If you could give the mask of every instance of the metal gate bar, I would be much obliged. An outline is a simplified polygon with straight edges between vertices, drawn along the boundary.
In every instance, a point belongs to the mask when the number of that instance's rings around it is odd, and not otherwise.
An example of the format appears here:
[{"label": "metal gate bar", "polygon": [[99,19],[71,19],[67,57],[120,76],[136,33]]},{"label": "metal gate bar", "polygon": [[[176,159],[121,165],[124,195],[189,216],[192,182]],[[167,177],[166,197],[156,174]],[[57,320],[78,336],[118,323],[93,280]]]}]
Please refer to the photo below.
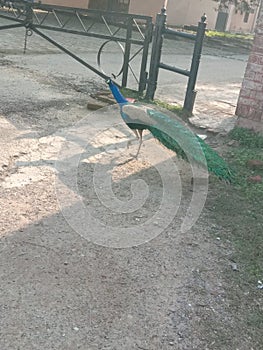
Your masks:
[{"label": "metal gate bar", "polygon": [[32,30],[37,34],[55,46],[83,65],[98,75],[102,78],[106,80],[110,78],[109,77],[89,64],[61,45],[55,41],[51,38],[46,35],[33,26],[28,28],[32,29]]},{"label": "metal gate bar", "polygon": [[[204,14],[201,18],[201,22],[198,23],[197,33],[195,34],[186,33],[166,28],[166,10],[164,7],[156,18],[156,23],[153,42],[150,70],[150,75],[146,94],[146,98],[153,100],[157,85],[158,77],[159,73],[159,69],[162,69],[174,72],[188,77],[188,83],[184,103],[183,108],[190,113],[192,113],[196,95],[195,86],[198,72],[206,26],[206,17]],[[173,37],[181,37],[185,39],[193,40],[195,43],[190,70],[178,68],[161,62],[161,57],[163,44],[163,40],[165,33]]]},{"label": "metal gate bar", "polygon": [[0,26],[0,30],[16,28],[20,27],[24,27],[24,23],[17,23],[19,24],[15,24]]}]

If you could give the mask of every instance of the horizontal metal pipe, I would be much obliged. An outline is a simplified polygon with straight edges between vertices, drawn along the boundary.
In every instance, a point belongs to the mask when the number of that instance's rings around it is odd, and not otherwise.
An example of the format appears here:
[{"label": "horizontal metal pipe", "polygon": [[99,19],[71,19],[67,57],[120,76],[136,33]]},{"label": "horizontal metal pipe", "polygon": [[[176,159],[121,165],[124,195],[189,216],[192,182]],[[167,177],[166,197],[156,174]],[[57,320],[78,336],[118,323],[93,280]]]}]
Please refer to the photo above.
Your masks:
[{"label": "horizontal metal pipe", "polygon": [[0,18],[2,18],[16,22],[23,23],[24,21],[24,20],[13,17],[8,16],[6,15],[0,14]]},{"label": "horizontal metal pipe", "polygon": [[[116,41],[121,42],[126,42],[126,38],[116,37],[109,35],[98,34],[79,31],[62,28],[55,27],[51,26],[47,26],[39,24],[34,24],[35,29],[36,28],[40,28],[46,30],[50,30],[59,32],[63,32],[73,34],[91,37],[95,37],[101,39]],[[143,45],[144,43],[144,41],[136,40],[130,40],[131,43],[137,45]]]},{"label": "horizontal metal pipe", "polygon": [[[91,18],[94,13],[95,17],[101,16],[105,16],[110,17],[111,15],[115,17],[116,17],[116,12],[106,11],[102,11],[94,9],[89,9],[70,7],[58,6],[57,4],[56,6],[43,4],[38,4],[37,2],[32,4],[32,8],[37,9],[39,9],[49,11],[56,10],[54,11],[67,13],[72,12],[70,13],[74,14],[77,12],[87,16],[91,15]],[[119,13],[118,12],[118,17],[121,18],[133,18],[135,19],[148,20],[152,18],[149,16],[135,14]]]},{"label": "horizontal metal pipe", "polygon": [[181,75],[188,76],[189,78],[190,74],[190,71],[188,70],[186,70],[172,66],[162,63],[159,63],[159,68],[160,68],[170,71],[181,74]]},{"label": "horizontal metal pipe", "polygon": [[20,23],[16,23],[18,24],[12,24],[8,25],[0,26],[0,30],[9,29],[21,27],[24,27],[24,24]]}]

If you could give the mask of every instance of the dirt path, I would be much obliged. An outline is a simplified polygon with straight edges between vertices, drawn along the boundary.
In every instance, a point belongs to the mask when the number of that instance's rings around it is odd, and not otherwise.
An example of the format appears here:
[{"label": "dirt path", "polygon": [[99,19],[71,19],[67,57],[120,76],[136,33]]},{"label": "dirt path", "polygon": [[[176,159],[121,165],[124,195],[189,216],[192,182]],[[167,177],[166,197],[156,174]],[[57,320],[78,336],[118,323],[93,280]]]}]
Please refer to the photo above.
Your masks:
[{"label": "dirt path", "polygon": [[[87,350],[104,349],[185,349],[231,349],[247,350],[252,343],[244,335],[236,334],[231,337],[226,330],[233,329],[234,317],[229,311],[222,271],[230,266],[231,248],[219,240],[224,228],[216,225],[209,216],[210,208],[204,208],[198,221],[188,232],[182,232],[180,228],[193,195],[188,166],[170,156],[160,164],[151,160],[152,151],[161,148],[150,140],[146,140],[139,161],[117,166],[113,162],[127,159],[126,141],[132,137],[117,117],[118,112],[114,107],[91,114],[87,112],[86,106],[90,93],[98,86],[90,76],[83,79],[83,70],[74,66],[65,55],[49,53],[44,56],[32,52],[27,57],[11,51],[0,59],[0,97],[1,152],[0,165],[1,186],[0,295],[0,348],[4,350],[79,349]],[[165,215],[160,215],[160,205],[163,198],[162,173],[169,174],[168,168],[175,167],[176,178],[174,199],[165,209],[175,212],[168,223]],[[131,212],[115,211],[106,205],[112,202],[104,182],[95,183],[102,170],[113,177],[112,189],[117,205],[136,199],[136,205],[142,203]],[[120,227],[124,234],[129,227],[135,231],[142,228],[145,242],[133,243],[140,236],[127,232],[128,241],[116,240],[116,233],[110,241],[105,240],[103,227]],[[0,33],[5,43],[2,53],[7,47],[13,49],[18,38]],[[201,205],[205,191],[202,187],[197,189]],[[101,222],[98,226],[88,219],[88,213]],[[148,194],[148,198],[136,197],[136,193]],[[58,153],[65,140],[67,141],[62,153]],[[131,183],[140,190],[133,193]],[[112,249],[112,241],[121,248]],[[134,247],[121,249],[126,244]],[[86,211],[82,214],[83,204]],[[176,203],[175,209],[170,205]]]}]

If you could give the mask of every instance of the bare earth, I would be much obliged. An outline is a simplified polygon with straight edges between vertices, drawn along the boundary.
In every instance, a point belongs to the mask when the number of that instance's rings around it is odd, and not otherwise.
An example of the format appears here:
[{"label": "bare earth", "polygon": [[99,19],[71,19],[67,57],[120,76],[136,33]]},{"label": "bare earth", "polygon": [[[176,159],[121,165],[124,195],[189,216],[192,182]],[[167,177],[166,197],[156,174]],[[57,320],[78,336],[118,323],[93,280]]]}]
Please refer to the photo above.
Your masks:
[{"label": "bare earth", "polygon": [[[115,213],[100,201],[94,187],[94,173],[103,161],[105,154],[120,162],[125,160],[136,148],[136,143],[127,151],[126,142],[133,137],[121,122],[117,109],[113,107],[92,113],[87,110],[87,102],[91,100],[89,94],[105,86],[102,81],[48,44],[35,37],[30,38],[28,54],[22,55],[23,31],[0,31],[0,142],[1,147],[0,164],[1,193],[0,236],[0,350],[51,350],[144,349],[212,350],[216,349],[237,350],[260,349],[245,332],[240,332],[238,320],[230,309],[227,297],[227,285],[222,271],[232,268],[230,258],[233,248],[220,240],[223,228],[216,225],[209,215],[211,208],[205,207],[196,224],[188,232],[181,232],[180,227],[193,194],[189,167],[181,161],[174,160],[182,182],[180,197],[174,199],[179,202],[178,212],[158,233],[147,231],[147,222],[158,210],[163,193],[161,176],[149,160],[151,150],[158,146],[150,139],[146,139],[140,160],[112,167],[113,192],[117,199],[126,202],[132,199],[131,183],[143,178],[149,189],[149,197],[142,207],[130,213]],[[205,49],[198,85],[199,89],[194,120],[197,125],[224,132],[233,126],[235,118],[233,114],[245,65],[246,56],[225,57],[218,49],[213,56],[210,49]],[[101,230],[85,221],[79,230],[64,217],[68,214],[78,217],[77,205],[79,200],[75,194],[74,180],[76,182],[84,203],[94,216],[107,225],[122,227],[136,227],[142,224],[148,238],[144,242],[124,249],[97,244],[102,235]],[[157,93],[161,98],[174,103],[182,101],[184,81],[164,74]],[[96,53],[96,42],[89,42],[85,39],[54,34],[86,58]],[[58,153],[65,139],[69,148],[68,157]],[[183,64],[187,53],[183,51],[175,57]],[[108,61],[114,71],[114,53],[109,53]],[[157,216],[154,224],[160,228],[163,218]],[[170,47],[165,53],[168,62],[173,55]],[[71,178],[76,163],[77,176]],[[75,129],[85,131],[85,135],[77,133]],[[119,124],[108,132],[114,123]],[[82,228],[88,235],[79,233]],[[60,200],[65,194],[66,202]]]}]

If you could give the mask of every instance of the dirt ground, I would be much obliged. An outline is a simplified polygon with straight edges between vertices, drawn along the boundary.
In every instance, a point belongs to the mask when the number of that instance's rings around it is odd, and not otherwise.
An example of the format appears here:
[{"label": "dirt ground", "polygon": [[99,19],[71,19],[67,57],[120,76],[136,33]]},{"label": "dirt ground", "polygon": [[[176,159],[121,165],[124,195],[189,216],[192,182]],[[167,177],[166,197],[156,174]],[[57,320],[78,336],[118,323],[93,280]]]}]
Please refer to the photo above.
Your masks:
[{"label": "dirt ground", "polygon": [[[228,299],[228,285],[223,273],[226,269],[232,271],[231,255],[234,250],[230,243],[222,242],[220,237],[227,234],[226,229],[217,225],[210,215],[212,208],[207,205],[202,209],[206,193],[206,187],[192,188],[190,167],[168,153],[167,159],[152,159],[153,151],[159,151],[161,147],[147,137],[139,160],[120,165],[136,148],[135,142],[128,151],[125,146],[132,136],[122,123],[116,107],[106,108],[92,113],[86,109],[91,93],[103,87],[103,83],[72,60],[42,41],[32,38],[27,55],[21,53],[23,33],[15,30],[0,32],[0,130],[1,136],[0,175],[1,179],[0,300],[0,350],[60,349],[67,350],[127,349],[238,350],[259,349],[260,345],[242,328],[242,320],[236,318]],[[234,57],[213,56],[211,50],[204,55],[208,73],[203,77],[204,66],[201,67],[199,84],[200,90],[195,117],[201,123],[210,123],[211,129],[223,131],[233,125],[233,111],[245,64],[245,57]],[[187,231],[181,231],[181,225],[195,192],[201,208],[195,208],[199,220]],[[172,93],[174,85],[181,89],[181,81],[172,83],[164,76],[157,95],[171,102],[180,102],[180,96]],[[83,54],[83,38],[77,40],[67,36],[66,42]],[[169,199],[164,216],[160,208],[164,195]],[[175,193],[172,188],[173,180],[171,166],[176,170]],[[107,227],[112,227],[113,236],[107,241]],[[221,118],[215,112],[214,105],[221,110]],[[112,177],[112,194],[107,180]],[[217,122],[210,119],[213,113],[217,115]],[[183,61],[185,57],[183,52],[177,58]],[[215,80],[217,66],[222,67]],[[167,94],[167,85],[171,83],[171,89]],[[228,73],[223,63],[228,62]],[[167,152],[161,150],[160,158]],[[213,100],[214,90],[217,98]],[[167,52],[167,59],[172,56]]]}]

